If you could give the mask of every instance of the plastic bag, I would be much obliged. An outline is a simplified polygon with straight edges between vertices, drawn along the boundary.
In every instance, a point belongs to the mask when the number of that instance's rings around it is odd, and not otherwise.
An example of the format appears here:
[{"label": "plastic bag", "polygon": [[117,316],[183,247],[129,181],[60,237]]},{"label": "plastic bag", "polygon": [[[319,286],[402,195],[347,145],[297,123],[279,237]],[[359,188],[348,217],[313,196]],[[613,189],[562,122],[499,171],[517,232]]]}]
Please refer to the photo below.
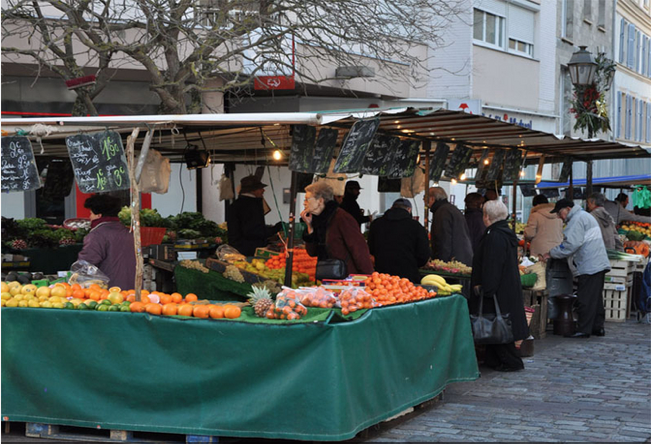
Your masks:
[{"label": "plastic bag", "polygon": [[321,287],[301,287],[296,291],[300,303],[307,307],[328,308],[334,307],[338,304],[338,300],[334,294],[334,293]]},{"label": "plastic bag", "polygon": [[220,197],[220,201],[229,200],[234,199],[234,195],[232,183],[232,179],[223,174],[220,179],[219,183]]},{"label": "plastic bag", "polygon": [[354,287],[343,291],[339,294],[339,299],[343,316],[361,309],[369,309],[377,306],[376,302],[372,296],[362,288],[358,287]]},{"label": "plastic bag", "polygon": [[223,244],[217,248],[216,252],[216,256],[218,260],[227,262],[232,263],[239,261],[245,261],[246,257],[237,250],[231,246],[226,244]]},{"label": "plastic bag", "polygon": [[283,290],[276,297],[275,303],[265,317],[272,319],[293,320],[300,319],[307,314],[307,309],[299,300],[297,292],[290,288],[283,287]]},{"label": "plastic bag", "polygon": [[535,284],[532,288],[532,290],[543,290],[547,288],[546,279],[546,266],[545,262],[540,261],[526,268],[526,273],[534,273],[538,276]]},{"label": "plastic bag", "polygon": [[161,155],[158,151],[153,150],[149,150],[146,157],[140,180],[139,186],[142,193],[149,193],[154,192],[160,194],[164,194],[168,192],[171,170],[170,160]]},{"label": "plastic bag", "polygon": [[78,284],[83,288],[88,288],[93,284],[97,284],[102,288],[107,290],[110,279],[97,267],[84,260],[78,260],[71,265],[71,271],[72,273],[68,280],[69,285]]}]

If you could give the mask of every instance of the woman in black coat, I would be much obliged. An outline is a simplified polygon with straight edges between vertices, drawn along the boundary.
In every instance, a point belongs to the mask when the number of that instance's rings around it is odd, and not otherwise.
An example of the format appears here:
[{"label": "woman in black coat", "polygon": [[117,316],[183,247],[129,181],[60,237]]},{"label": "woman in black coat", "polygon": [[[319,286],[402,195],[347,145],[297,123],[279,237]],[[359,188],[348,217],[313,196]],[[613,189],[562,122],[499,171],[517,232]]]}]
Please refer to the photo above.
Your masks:
[{"label": "woman in black coat", "polygon": [[[484,203],[483,208],[483,218],[487,229],[480,242],[478,250],[474,255],[471,280],[474,290],[481,286],[484,298],[483,313],[495,313],[493,295],[497,296],[498,303],[503,314],[509,313],[512,323],[512,328],[515,341],[527,338],[529,334],[524,308],[518,264],[517,251],[518,240],[506,221],[508,210],[502,202],[495,200]],[[484,364],[499,371],[516,371],[524,369],[524,365],[513,342],[508,344],[486,345]],[[470,300],[470,313],[477,313],[479,308],[479,297],[476,290]]]}]

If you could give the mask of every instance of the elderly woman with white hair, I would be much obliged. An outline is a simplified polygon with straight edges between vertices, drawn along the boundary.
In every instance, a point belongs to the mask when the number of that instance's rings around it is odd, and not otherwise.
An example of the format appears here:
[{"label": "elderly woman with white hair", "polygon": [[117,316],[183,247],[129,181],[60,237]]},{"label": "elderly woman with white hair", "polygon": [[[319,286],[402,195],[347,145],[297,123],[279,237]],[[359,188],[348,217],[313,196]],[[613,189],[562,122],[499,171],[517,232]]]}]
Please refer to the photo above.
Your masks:
[{"label": "elderly woman with white hair", "polygon": [[[484,313],[495,313],[493,298],[495,294],[502,313],[510,316],[515,341],[528,338],[529,331],[524,309],[517,253],[518,239],[507,223],[508,212],[507,208],[499,199],[485,202],[483,209],[483,221],[487,228],[473,259],[471,282],[474,291],[470,301],[470,313],[478,313],[480,297],[484,297],[483,306]],[[484,359],[486,365],[499,371],[516,371],[524,369],[524,365],[513,342],[508,344],[487,344]]]},{"label": "elderly woman with white hair", "polygon": [[318,181],[306,187],[305,192],[304,209],[301,213],[301,219],[307,224],[307,229],[303,235],[307,251],[310,256],[317,256],[320,260],[332,258],[346,261],[348,274],[371,274],[373,270],[369,249],[356,220],[347,212],[339,207],[338,203],[334,199],[334,195],[332,187],[324,181]]}]

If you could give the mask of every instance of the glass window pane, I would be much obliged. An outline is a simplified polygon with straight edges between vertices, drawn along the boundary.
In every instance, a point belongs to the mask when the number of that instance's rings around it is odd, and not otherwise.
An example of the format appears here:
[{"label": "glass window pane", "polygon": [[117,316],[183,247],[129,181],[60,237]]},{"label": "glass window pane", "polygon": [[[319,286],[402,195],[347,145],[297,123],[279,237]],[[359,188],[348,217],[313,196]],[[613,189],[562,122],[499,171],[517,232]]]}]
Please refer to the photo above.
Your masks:
[{"label": "glass window pane", "polygon": [[518,51],[524,52],[526,51],[525,47],[525,43],[521,42],[518,42]]},{"label": "glass window pane", "polygon": [[504,22],[505,18],[499,17],[497,19],[498,33],[499,37],[496,43],[501,47],[505,46],[504,45]]},{"label": "glass window pane", "polygon": [[496,16],[490,14],[486,14],[486,42],[496,44]]},{"label": "glass window pane", "polygon": [[511,49],[515,49],[516,47],[516,41],[513,39],[509,39],[509,48]]},{"label": "glass window pane", "polygon": [[476,9],[475,8],[474,13],[473,37],[473,38],[477,40],[483,40],[483,21],[484,13]]}]

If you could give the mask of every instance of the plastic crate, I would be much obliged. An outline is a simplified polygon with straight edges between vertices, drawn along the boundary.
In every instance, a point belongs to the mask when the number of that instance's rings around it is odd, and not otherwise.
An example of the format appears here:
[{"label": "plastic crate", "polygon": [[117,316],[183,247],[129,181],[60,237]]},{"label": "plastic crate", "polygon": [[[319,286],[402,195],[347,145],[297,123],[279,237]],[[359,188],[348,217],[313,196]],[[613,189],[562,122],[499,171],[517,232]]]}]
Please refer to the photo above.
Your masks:
[{"label": "plastic crate", "polygon": [[628,293],[626,289],[620,291],[605,289],[603,294],[605,313],[605,318],[607,321],[622,322],[626,321],[628,305]]}]

